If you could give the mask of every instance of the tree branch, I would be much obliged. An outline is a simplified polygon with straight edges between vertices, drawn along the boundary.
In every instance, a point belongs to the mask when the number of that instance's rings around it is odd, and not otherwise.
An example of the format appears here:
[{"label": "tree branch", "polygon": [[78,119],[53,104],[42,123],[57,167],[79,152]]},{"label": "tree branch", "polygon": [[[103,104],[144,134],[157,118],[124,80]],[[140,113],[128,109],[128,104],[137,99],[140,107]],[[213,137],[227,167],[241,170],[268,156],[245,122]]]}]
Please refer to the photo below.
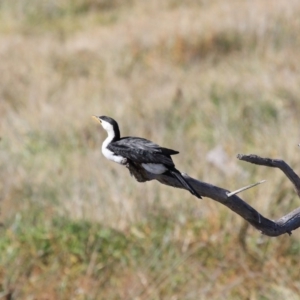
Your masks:
[{"label": "tree branch", "polygon": [[[242,217],[263,234],[268,236],[275,237],[287,233],[290,235],[292,231],[300,227],[300,207],[294,210],[286,215],[275,221],[268,219],[263,216],[251,206],[234,193],[233,195],[227,190],[208,183],[202,182],[191,177],[184,173],[182,174],[188,182],[201,196],[210,198],[224,205]],[[259,165],[278,168],[282,170],[287,177],[288,177],[295,187],[298,195],[300,196],[300,179],[296,173],[282,160],[266,158],[263,158],[256,155],[247,155],[239,154],[237,158],[244,161]],[[137,181],[142,182],[153,180],[157,180],[163,184],[178,188],[183,188],[179,182],[174,178],[168,175],[163,174],[159,175],[152,174],[146,171],[138,165],[128,161],[127,167],[130,171],[131,175],[135,177]]]},{"label": "tree branch", "polygon": [[266,166],[275,168],[279,168],[289,179],[293,184],[295,188],[298,195],[299,197],[300,195],[300,179],[298,175],[293,171],[291,167],[282,160],[278,159],[263,158],[256,155],[248,155],[238,154],[237,157],[239,159],[253,164]]}]

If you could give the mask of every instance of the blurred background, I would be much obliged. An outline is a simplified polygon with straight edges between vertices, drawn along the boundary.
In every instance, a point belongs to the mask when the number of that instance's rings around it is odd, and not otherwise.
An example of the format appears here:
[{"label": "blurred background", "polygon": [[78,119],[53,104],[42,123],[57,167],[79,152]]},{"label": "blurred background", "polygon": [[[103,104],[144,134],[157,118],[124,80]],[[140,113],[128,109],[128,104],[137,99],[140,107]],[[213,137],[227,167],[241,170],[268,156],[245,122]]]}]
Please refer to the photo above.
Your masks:
[{"label": "blurred background", "polygon": [[161,185],[157,182],[139,183],[131,178],[126,168],[108,161],[101,155],[101,145],[106,136],[101,126],[92,120],[91,115],[108,115],[118,120],[122,135],[140,136],[181,152],[174,158],[177,168],[195,178],[231,190],[265,179],[266,183],[243,193],[241,197],[266,217],[277,219],[299,206],[299,200],[287,178],[278,170],[246,164],[235,159],[238,153],[253,153],[266,157],[285,159],[296,172],[300,172],[299,126],[300,104],[300,1],[242,0],[185,0],[145,1],[127,0],[1,0],[0,5],[0,193],[1,200],[0,257],[0,299],[173,299],[300,299],[299,259],[300,231],[275,238],[264,237],[226,207],[207,198],[200,201],[185,191]]}]

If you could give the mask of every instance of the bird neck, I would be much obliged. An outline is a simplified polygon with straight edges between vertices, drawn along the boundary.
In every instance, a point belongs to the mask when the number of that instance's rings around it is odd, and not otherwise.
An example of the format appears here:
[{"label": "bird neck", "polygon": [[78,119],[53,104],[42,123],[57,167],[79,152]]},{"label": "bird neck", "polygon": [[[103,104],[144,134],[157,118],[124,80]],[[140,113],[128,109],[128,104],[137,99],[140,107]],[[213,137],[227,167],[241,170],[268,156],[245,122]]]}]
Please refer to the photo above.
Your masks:
[{"label": "bird neck", "polygon": [[110,143],[120,140],[120,133],[119,128],[113,128],[109,130],[107,130],[108,137],[104,140],[103,144],[103,148],[104,147],[106,148]]},{"label": "bird neck", "polygon": [[120,131],[118,126],[114,126],[113,131],[112,129],[113,135],[112,143],[113,142],[120,140]]}]

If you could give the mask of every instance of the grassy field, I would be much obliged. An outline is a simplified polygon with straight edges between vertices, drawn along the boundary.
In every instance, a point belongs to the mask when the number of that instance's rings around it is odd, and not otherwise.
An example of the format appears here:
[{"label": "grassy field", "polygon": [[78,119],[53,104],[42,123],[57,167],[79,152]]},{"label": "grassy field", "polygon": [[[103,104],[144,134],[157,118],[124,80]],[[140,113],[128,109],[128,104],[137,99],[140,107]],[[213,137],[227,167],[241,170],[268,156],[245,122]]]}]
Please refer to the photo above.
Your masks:
[{"label": "grassy field", "polygon": [[277,219],[298,206],[299,200],[289,181],[277,170],[249,165],[235,159],[238,153],[253,154],[284,159],[300,174],[299,126],[300,104],[300,2],[277,0],[188,1],[88,0],[1,0],[0,5],[0,197],[1,201],[0,256],[0,299],[36,299],[40,300],[69,299],[181,300],[186,299],[300,299],[299,255],[300,251],[300,230],[277,238],[264,237],[231,211],[210,199],[198,200],[187,192],[161,185],[157,182],[137,183],[125,168],[106,160],[101,153],[101,145],[106,133],[90,117],[95,114],[113,116],[121,125],[121,134],[142,136],[181,152],[174,158],[177,168],[200,180],[232,190],[263,179],[267,182],[242,194],[242,198],[270,219]]}]

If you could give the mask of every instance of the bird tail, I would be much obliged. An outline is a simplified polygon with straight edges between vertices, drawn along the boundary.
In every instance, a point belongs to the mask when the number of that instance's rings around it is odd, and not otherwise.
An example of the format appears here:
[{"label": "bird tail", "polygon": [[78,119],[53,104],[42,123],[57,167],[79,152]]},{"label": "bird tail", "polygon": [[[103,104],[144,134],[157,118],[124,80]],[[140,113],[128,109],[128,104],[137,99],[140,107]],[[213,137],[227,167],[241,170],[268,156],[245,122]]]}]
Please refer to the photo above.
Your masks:
[{"label": "bird tail", "polygon": [[181,183],[183,187],[187,189],[193,195],[199,198],[199,199],[203,199],[202,198],[195,190],[185,179],[178,170],[174,168],[174,169],[169,170],[172,175]]}]

